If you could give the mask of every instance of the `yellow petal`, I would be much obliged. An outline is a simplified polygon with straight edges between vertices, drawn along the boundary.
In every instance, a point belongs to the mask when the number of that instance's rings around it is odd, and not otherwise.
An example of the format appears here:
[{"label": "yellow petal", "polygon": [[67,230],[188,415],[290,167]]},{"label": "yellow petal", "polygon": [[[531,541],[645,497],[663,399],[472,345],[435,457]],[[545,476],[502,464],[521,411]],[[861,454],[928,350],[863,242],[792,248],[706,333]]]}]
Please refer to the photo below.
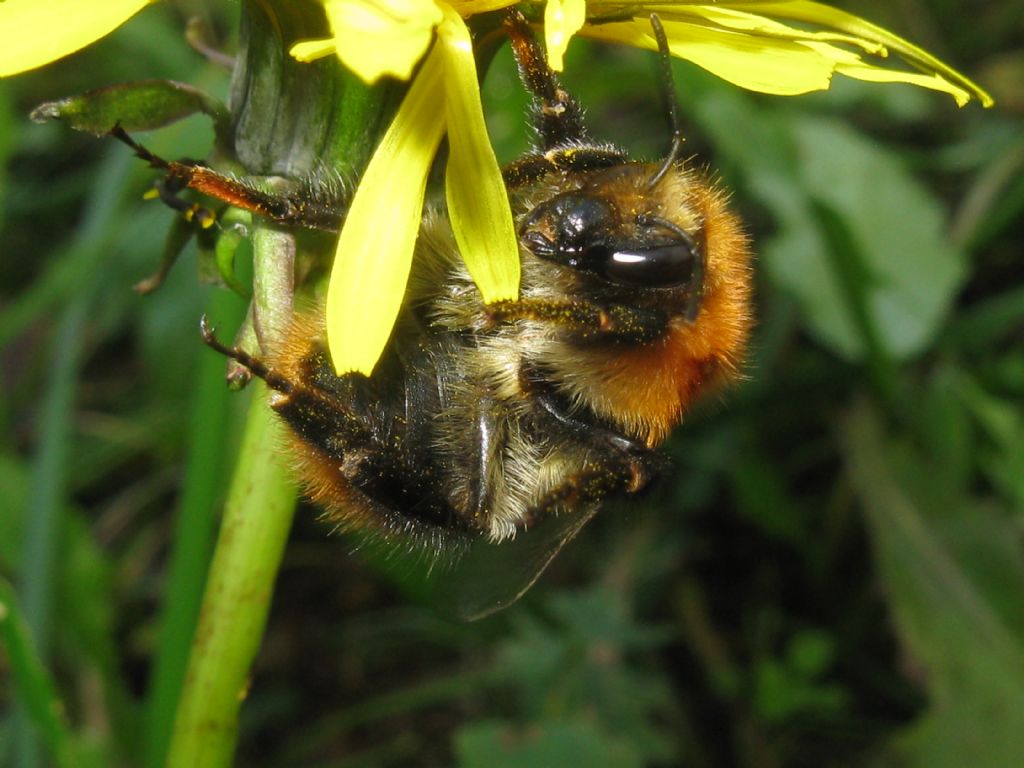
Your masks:
[{"label": "yellow petal", "polygon": [[439,47],[445,55],[446,118],[450,149],[446,172],[446,195],[454,234],[464,261],[485,302],[517,298],[520,272],[519,250],[509,202],[499,166],[489,141],[482,110],[476,67],[469,32],[461,18],[452,9],[447,9],[440,30]]},{"label": "yellow petal", "polygon": [[678,20],[687,21],[706,21],[716,26],[758,36],[796,41],[838,42],[856,46],[871,54],[883,56],[887,55],[886,48],[882,43],[861,37],[833,31],[819,31],[797,28],[783,24],[767,16],[723,6],[695,4],[696,5],[674,6],[667,14],[668,20],[678,16]]},{"label": "yellow petal", "polygon": [[556,71],[562,71],[564,66],[564,55],[572,36],[578,32],[586,20],[586,0],[548,0],[545,6],[544,19],[544,28],[547,57],[550,68]]},{"label": "yellow petal", "polygon": [[0,0],[0,29],[3,33],[3,43],[0,47],[0,76],[7,76],[38,67],[77,51],[111,32],[148,4],[150,0],[105,0],[101,2],[86,2],[82,0]]},{"label": "yellow petal", "polygon": [[[818,50],[796,42],[739,34],[689,22],[663,20],[672,55],[689,60],[723,79],[750,90],[779,95],[795,95],[828,88],[834,67],[833,63]],[[649,20],[626,22],[584,27],[580,34],[599,39],[623,43],[656,51],[657,45],[651,34]]]},{"label": "yellow petal", "polygon": [[354,370],[369,375],[385,347],[403,300],[421,218],[427,176],[444,131],[444,54],[435,48],[427,57],[361,179],[341,233],[329,283],[326,307],[327,339],[334,367],[339,375]]},{"label": "yellow petal", "polygon": [[509,7],[516,4],[516,0],[448,0],[445,4],[451,7],[464,18],[484,13]]},{"label": "yellow petal", "polygon": [[442,19],[441,8],[432,0],[377,0],[371,3],[364,0],[328,0],[325,8],[334,38],[336,52],[346,66],[368,83],[373,83],[385,74],[407,80],[417,63],[425,53],[433,37],[433,30]]},{"label": "yellow petal", "polygon": [[804,23],[830,27],[851,35],[879,42],[927,75],[947,83],[950,87],[938,88],[954,95],[960,104],[960,94],[965,93],[970,97],[978,98],[985,108],[995,103],[987,92],[968,78],[922,49],[893,33],[854,15],[822,3],[799,0],[789,0],[785,2],[759,2],[743,3],[741,7],[753,13],[764,13]]},{"label": "yellow petal", "polygon": [[[835,62],[834,71],[851,77],[882,82],[905,82],[950,93],[961,105],[971,98],[978,98],[986,108],[993,103],[990,95],[972,81],[925,51],[894,34],[863,19],[825,4],[806,0],[757,0],[710,3],[695,3],[688,0],[662,0],[653,3],[642,2],[628,6],[639,22],[642,14],[658,13],[663,22],[670,20],[693,23],[703,18],[711,27],[764,38],[766,42],[773,38],[798,43],[802,42]],[[883,67],[857,57],[856,65],[842,59],[843,50],[833,46],[821,48],[815,44],[829,42],[855,46],[866,53],[882,58],[891,53],[896,53],[919,72]],[[621,11],[623,4],[614,0],[589,0],[588,5],[592,16]],[[756,88],[772,93],[801,93],[797,90]],[[779,19],[796,22],[811,29],[803,29],[782,24]],[[731,80],[745,86],[745,76]]]},{"label": "yellow petal", "polygon": [[[866,81],[888,83],[904,83],[947,93],[952,95],[958,105],[962,107],[970,101],[972,93],[953,84],[939,75],[930,75],[889,69],[862,64],[841,64],[837,65],[836,71],[846,76]],[[991,106],[993,102],[987,93],[981,92],[985,95],[984,106]]]}]

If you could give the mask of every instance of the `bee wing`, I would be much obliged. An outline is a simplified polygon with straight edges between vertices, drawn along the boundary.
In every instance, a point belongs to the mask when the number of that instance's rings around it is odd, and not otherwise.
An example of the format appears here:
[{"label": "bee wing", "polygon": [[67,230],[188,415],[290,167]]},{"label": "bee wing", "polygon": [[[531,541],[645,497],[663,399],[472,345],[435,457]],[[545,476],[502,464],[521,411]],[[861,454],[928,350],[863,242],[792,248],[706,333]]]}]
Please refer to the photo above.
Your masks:
[{"label": "bee wing", "polygon": [[431,576],[430,599],[441,612],[463,621],[472,621],[483,618],[512,604],[529,590],[552,561],[593,517],[599,508],[596,503],[587,508],[548,517],[529,529],[520,532],[511,540],[495,543],[482,539],[470,544],[462,556],[452,564],[438,568]]}]

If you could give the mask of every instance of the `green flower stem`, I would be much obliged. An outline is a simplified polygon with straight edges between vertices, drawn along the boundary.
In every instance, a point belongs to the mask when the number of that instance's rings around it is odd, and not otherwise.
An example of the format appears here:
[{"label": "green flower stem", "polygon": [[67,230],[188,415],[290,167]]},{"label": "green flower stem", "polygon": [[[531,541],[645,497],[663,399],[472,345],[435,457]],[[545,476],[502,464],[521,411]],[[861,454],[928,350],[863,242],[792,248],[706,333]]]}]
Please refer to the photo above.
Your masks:
[{"label": "green flower stem", "polygon": [[[229,435],[229,399],[236,397],[225,385],[225,365],[223,357],[196,344],[199,359],[196,394],[191,410],[186,467],[169,564],[157,651],[147,705],[144,765],[150,768],[164,766],[176,710],[185,676],[209,564],[214,547],[221,500],[224,494],[224,474],[229,470],[228,457],[208,448],[225,444]],[[208,306],[216,326],[232,327],[241,321],[241,302],[232,294],[219,290],[212,293]]]},{"label": "green flower stem", "polygon": [[[267,405],[267,392],[263,382],[253,382],[254,395],[210,571],[168,752],[167,768],[222,768],[231,765],[238,736],[239,711],[248,691],[250,669],[261,642],[275,580],[293,516],[296,495],[279,460],[283,428]],[[258,2],[242,2],[240,44],[232,88],[232,146],[219,148],[252,175],[299,177],[329,166],[360,170],[394,107],[395,88],[366,88],[332,59],[308,65],[295,62],[286,53],[293,41],[325,36],[326,22],[320,4],[273,0]],[[253,224],[253,294],[250,317],[258,348],[272,349],[291,319],[296,245],[294,234],[256,220]]]},{"label": "green flower stem", "polygon": [[284,336],[292,317],[295,288],[294,270],[296,246],[294,234],[267,225],[257,224],[253,231],[252,240],[254,253],[253,296],[253,317],[256,336],[262,349],[273,348]]},{"label": "green flower stem", "polygon": [[281,426],[267,405],[265,385],[255,381],[252,400],[236,468],[206,588],[200,619],[178,712],[167,763],[168,768],[213,768],[231,765],[237,738],[239,710],[248,690],[250,669],[261,642],[277,572],[293,518],[296,494],[279,459]]}]

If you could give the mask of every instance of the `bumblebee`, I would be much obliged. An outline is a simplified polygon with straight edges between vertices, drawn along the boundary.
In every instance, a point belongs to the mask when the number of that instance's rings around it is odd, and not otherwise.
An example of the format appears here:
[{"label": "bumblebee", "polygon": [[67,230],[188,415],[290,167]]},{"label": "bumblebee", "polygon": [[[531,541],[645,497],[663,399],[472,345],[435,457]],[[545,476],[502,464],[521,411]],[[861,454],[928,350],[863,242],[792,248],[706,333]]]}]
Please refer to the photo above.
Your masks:
[{"label": "bumblebee", "polygon": [[[728,210],[726,194],[680,156],[681,138],[673,106],[673,146],[661,162],[632,161],[622,150],[590,139],[580,105],[562,88],[522,16],[505,22],[522,78],[531,93],[538,146],[503,170],[521,247],[522,281],[519,299],[485,305],[462,262],[444,209],[425,211],[403,307],[387,347],[372,375],[335,375],[325,346],[322,312],[298,316],[281,345],[258,356],[221,343],[203,322],[205,342],[264,379],[273,391],[270,405],[288,426],[295,470],[310,496],[340,528],[368,532],[381,540],[458,562],[454,570],[472,569],[476,593],[459,599],[459,612],[468,619],[487,614],[519,597],[608,497],[633,494],[646,487],[663,466],[657,448],[680,422],[696,395],[735,376],[751,324],[750,249],[739,219]],[[312,211],[255,191],[202,166],[166,163],[133,143],[137,152],[184,185],[203,190],[288,225],[328,228],[342,213]],[[446,578],[444,591],[462,589]]]}]

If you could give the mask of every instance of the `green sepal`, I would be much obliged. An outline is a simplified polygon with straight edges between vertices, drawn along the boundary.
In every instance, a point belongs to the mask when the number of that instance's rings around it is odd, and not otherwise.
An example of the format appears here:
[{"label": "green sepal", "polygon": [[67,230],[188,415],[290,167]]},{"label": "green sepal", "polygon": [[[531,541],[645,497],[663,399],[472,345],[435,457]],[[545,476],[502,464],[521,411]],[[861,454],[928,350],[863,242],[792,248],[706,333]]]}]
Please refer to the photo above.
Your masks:
[{"label": "green sepal", "polygon": [[102,136],[118,125],[128,132],[154,130],[198,113],[208,114],[213,118],[217,135],[224,135],[228,121],[228,115],[224,106],[209,95],[191,86],[173,81],[155,79],[109,86],[59,100],[42,103],[31,112],[31,118],[38,123],[53,119],[62,120],[74,129]]},{"label": "green sepal", "polygon": [[[405,93],[406,85],[389,79],[369,87],[353,73],[345,69],[335,55],[307,63],[297,61],[286,52],[295,42],[326,37],[330,33],[321,3],[273,1],[265,3],[246,3],[241,19],[239,49],[230,97],[234,118],[232,144],[235,155],[249,174],[278,175],[296,178],[328,168],[340,169],[358,179]],[[267,114],[276,115],[274,120],[265,119]]]},{"label": "green sepal", "polygon": [[221,227],[212,252],[216,273],[221,283],[245,300],[252,298],[252,290],[236,275],[236,258],[240,246],[247,244],[253,217],[247,212],[229,207],[219,219]]}]

